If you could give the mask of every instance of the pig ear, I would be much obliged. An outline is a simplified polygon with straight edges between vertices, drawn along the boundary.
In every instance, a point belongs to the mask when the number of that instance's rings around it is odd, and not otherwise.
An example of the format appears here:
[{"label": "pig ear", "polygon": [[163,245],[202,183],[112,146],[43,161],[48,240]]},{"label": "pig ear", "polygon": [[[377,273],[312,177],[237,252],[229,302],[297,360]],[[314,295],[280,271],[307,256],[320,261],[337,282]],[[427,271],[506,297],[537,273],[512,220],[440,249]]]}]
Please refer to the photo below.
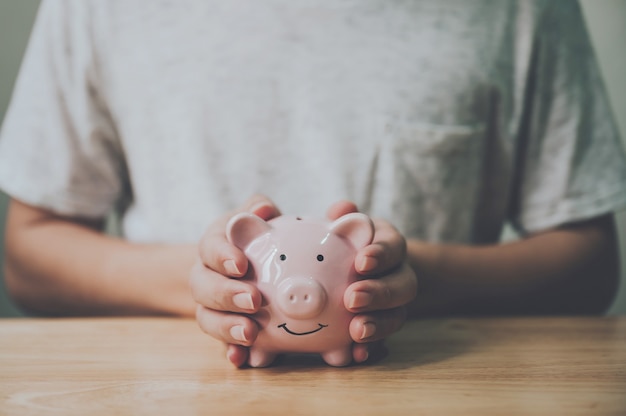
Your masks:
[{"label": "pig ear", "polygon": [[333,222],[330,227],[330,229],[333,233],[349,240],[357,250],[366,246],[372,242],[374,234],[374,227],[370,218],[364,214],[360,213],[351,213],[341,217]]},{"label": "pig ear", "polygon": [[271,230],[271,226],[266,221],[255,215],[248,213],[241,213],[232,217],[229,221],[226,228],[226,239],[240,249],[245,250],[251,242],[260,236],[267,233]]}]

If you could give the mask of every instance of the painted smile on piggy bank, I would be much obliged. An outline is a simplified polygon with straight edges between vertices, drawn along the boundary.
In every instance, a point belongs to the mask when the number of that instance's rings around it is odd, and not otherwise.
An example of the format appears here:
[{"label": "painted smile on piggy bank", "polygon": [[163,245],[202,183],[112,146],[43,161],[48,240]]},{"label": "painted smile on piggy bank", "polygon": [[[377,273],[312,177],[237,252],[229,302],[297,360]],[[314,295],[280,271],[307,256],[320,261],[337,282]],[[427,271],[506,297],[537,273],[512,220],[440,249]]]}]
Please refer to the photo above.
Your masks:
[{"label": "painted smile on piggy bank", "polygon": [[328,327],[328,325],[323,325],[325,324],[318,323],[318,328],[310,331],[304,332],[294,332],[287,328],[287,323],[282,323],[284,324],[278,325],[278,328],[282,328],[283,329],[288,333],[292,335],[300,336],[303,335],[307,335],[315,333],[320,331],[324,328]]},{"label": "painted smile on piggy bank", "polygon": [[359,279],[354,267],[354,261],[357,250],[371,243],[374,231],[372,222],[365,214],[351,213],[333,221],[323,219],[281,216],[267,222],[249,213],[235,215],[228,223],[226,234],[229,241],[244,252],[249,261],[248,271],[244,279],[257,287],[262,297],[262,306],[256,313],[249,315],[259,326],[258,335],[249,350],[248,364],[253,367],[263,367],[271,364],[277,355],[284,353],[319,353],[326,363],[335,366],[345,366],[351,363],[353,341],[349,332],[350,323],[354,315],[345,308],[343,299],[347,286]]}]

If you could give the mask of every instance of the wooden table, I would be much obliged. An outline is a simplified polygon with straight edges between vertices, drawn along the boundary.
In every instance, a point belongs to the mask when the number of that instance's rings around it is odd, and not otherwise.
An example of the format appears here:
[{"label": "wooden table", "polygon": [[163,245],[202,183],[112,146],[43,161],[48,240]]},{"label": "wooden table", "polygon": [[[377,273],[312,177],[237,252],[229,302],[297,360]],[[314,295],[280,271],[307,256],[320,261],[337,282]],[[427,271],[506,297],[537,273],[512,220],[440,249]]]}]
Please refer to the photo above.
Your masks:
[{"label": "wooden table", "polygon": [[336,369],[328,367],[316,359],[299,357],[284,360],[281,365],[265,369],[235,369],[225,360],[223,347],[199,331],[194,321],[164,318],[66,319],[0,319],[0,415],[100,415],[128,414],[137,415],[278,415],[287,414],[356,415],[448,415],[457,414],[498,415],[538,414],[543,415],[626,415],[626,318],[596,318],[453,319],[411,322],[388,341],[389,355],[375,364]]}]

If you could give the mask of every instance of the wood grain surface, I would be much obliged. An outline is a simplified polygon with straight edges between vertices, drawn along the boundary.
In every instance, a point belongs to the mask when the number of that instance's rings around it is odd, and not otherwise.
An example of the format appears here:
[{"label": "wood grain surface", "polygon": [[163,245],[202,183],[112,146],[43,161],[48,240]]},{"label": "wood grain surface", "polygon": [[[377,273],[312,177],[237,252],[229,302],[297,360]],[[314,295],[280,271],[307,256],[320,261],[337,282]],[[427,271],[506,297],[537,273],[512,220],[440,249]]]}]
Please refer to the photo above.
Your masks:
[{"label": "wood grain surface", "polygon": [[0,415],[39,415],[43,414],[76,415],[150,414],[203,415],[402,415],[465,414],[488,415],[626,415],[626,318],[607,318],[549,318],[433,320],[410,322],[387,342],[389,354],[375,363],[336,369],[326,366],[317,357],[293,356],[268,369],[235,369],[225,359],[223,346],[201,333],[194,321],[168,318],[0,319]]}]

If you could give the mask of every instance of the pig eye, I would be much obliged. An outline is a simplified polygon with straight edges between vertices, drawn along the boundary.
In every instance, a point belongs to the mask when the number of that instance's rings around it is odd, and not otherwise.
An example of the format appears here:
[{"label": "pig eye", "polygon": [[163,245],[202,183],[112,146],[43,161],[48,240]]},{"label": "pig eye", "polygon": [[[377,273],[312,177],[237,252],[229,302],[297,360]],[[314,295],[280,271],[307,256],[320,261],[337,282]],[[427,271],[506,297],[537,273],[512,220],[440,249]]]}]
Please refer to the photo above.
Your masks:
[{"label": "pig eye", "polygon": [[285,254],[281,254],[279,257],[281,261],[285,261],[287,257],[286,256]]},{"label": "pig eye", "polygon": [[317,254],[317,259],[320,263],[321,262],[324,260],[324,256],[320,254],[318,256]]}]

